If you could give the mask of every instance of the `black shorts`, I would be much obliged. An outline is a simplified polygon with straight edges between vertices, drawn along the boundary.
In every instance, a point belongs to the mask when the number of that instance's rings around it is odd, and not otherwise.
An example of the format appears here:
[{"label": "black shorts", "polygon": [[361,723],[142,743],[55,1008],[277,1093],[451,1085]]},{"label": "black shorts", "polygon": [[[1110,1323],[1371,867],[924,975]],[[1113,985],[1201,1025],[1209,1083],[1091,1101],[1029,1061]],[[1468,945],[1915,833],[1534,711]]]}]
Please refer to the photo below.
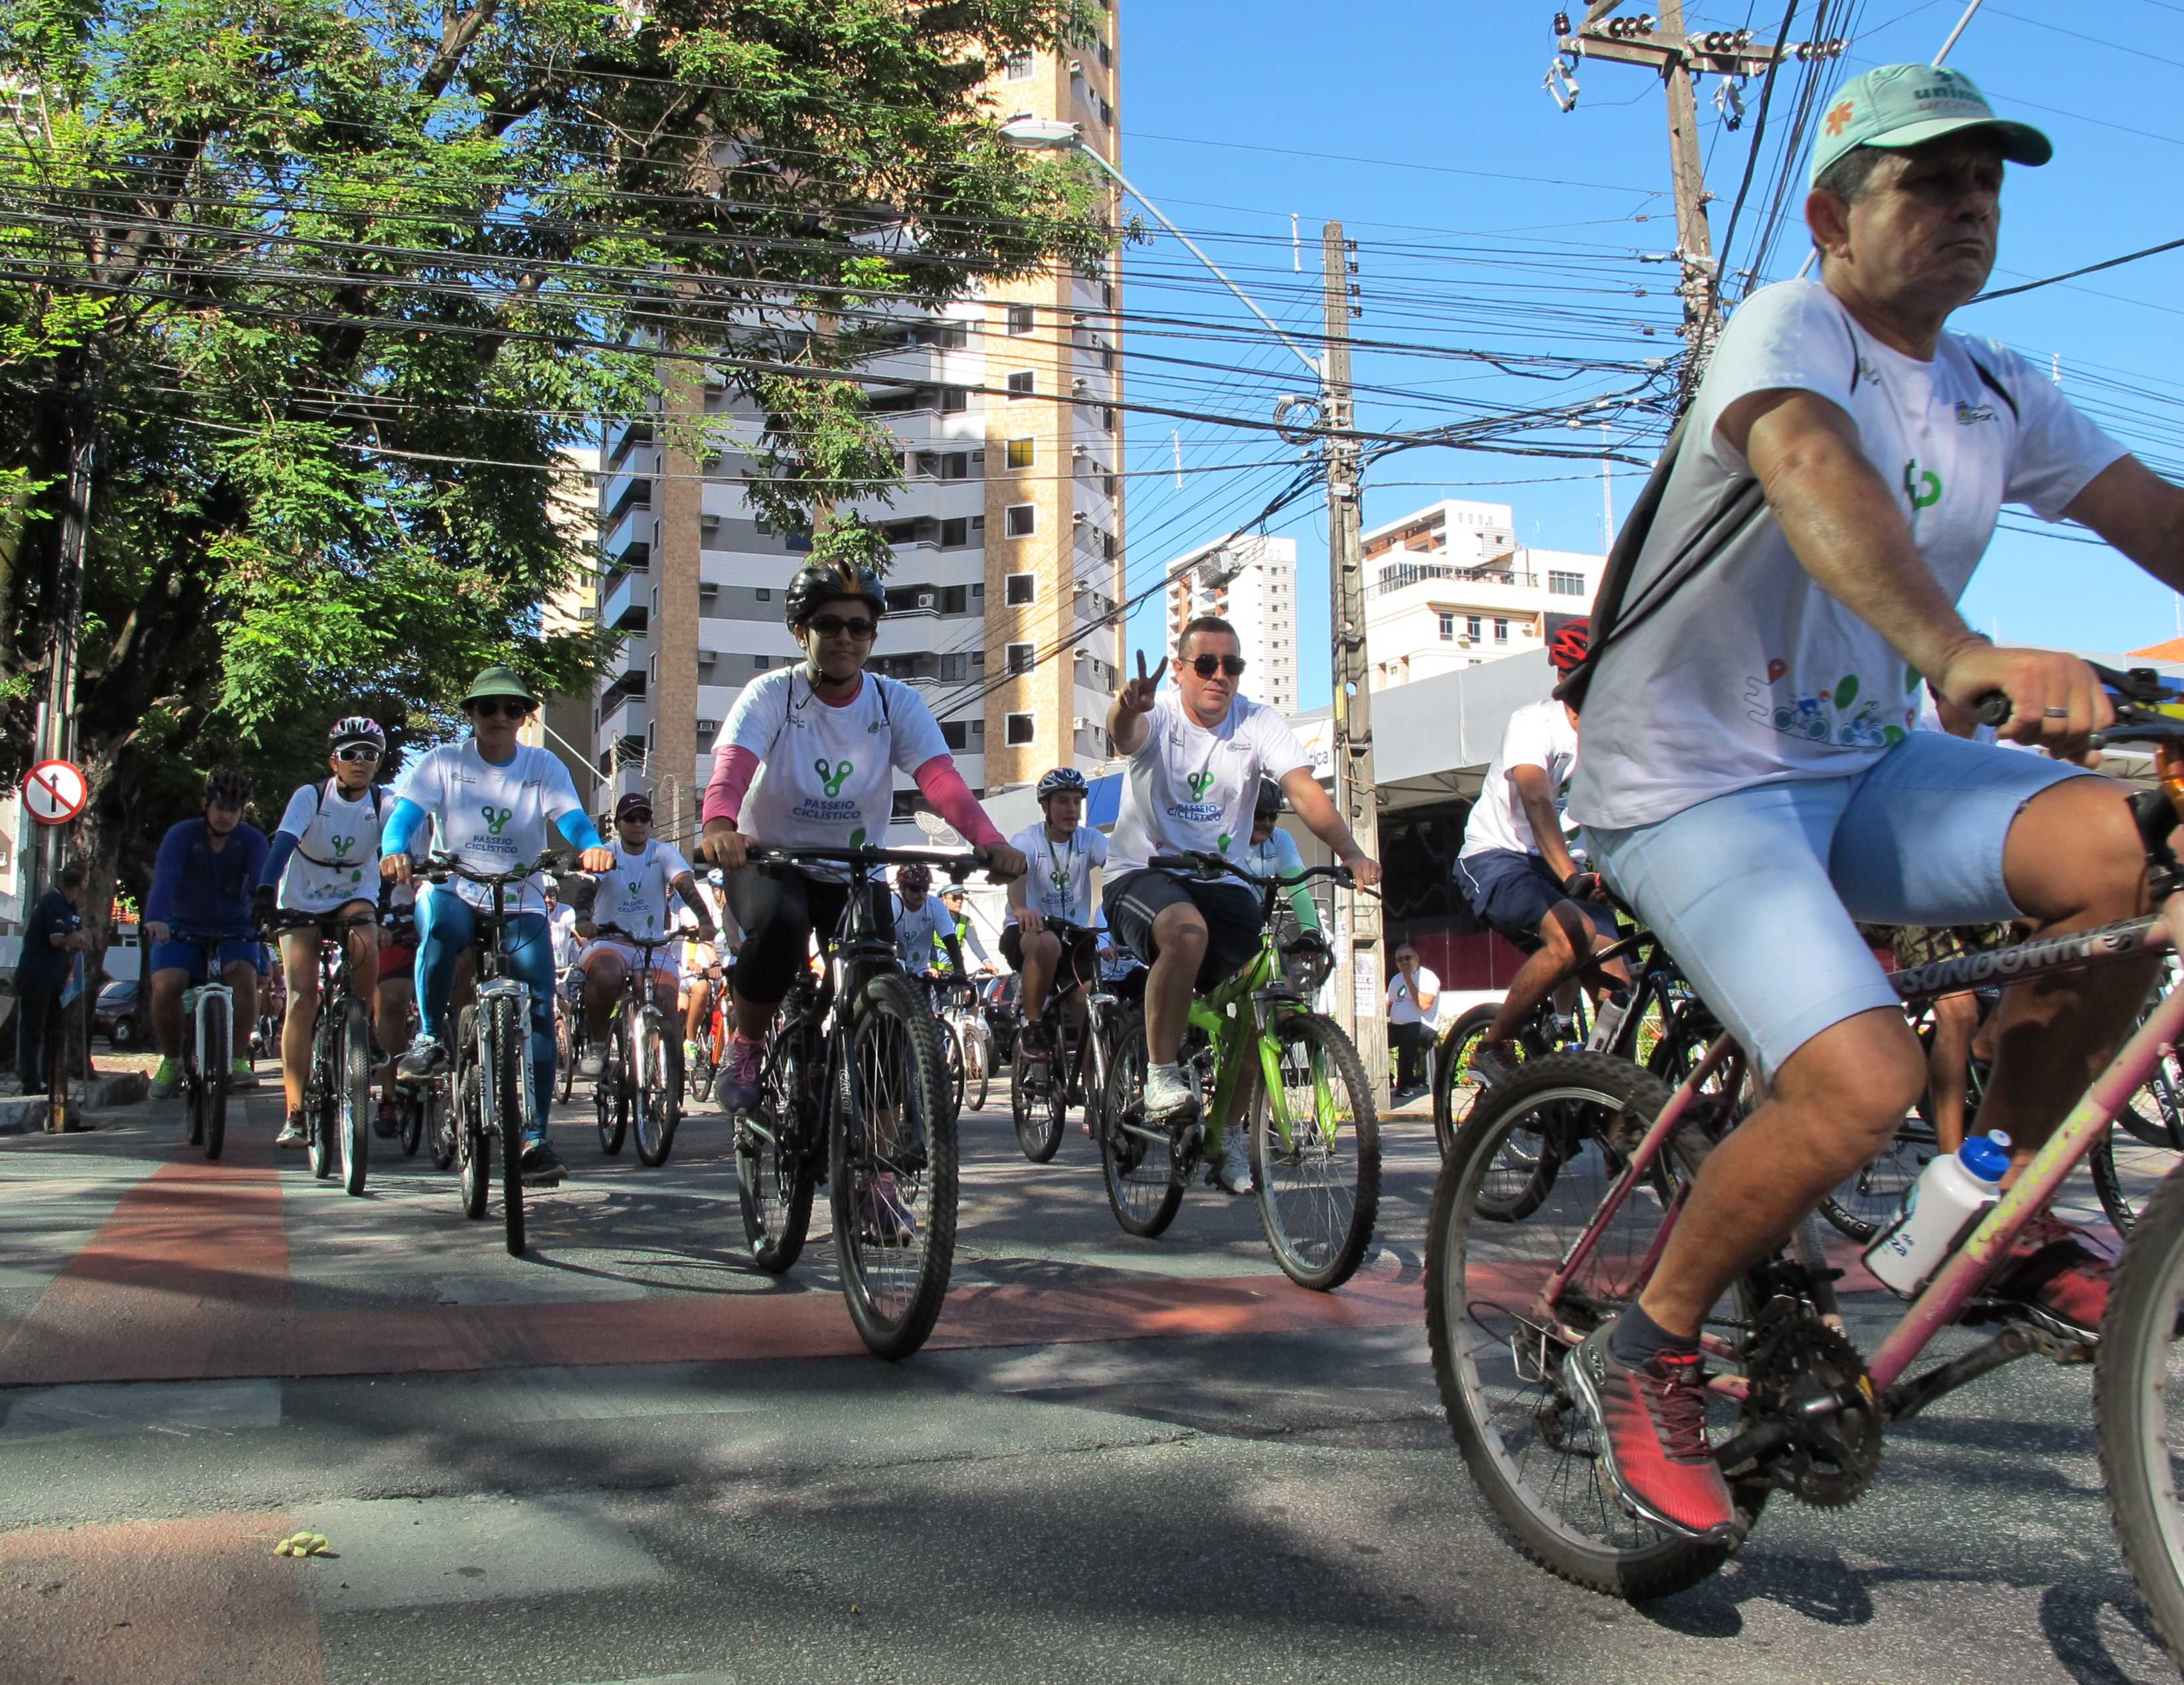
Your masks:
[{"label": "black shorts", "polygon": [[[1079,927],[1071,954],[1065,954],[1064,976],[1072,969],[1078,976],[1097,980],[1097,937],[1092,931]],[[999,944],[1000,954],[1012,971],[1021,974],[1023,968],[1023,937],[1021,926],[1011,922],[1002,928]]]},{"label": "black shorts", "polygon": [[[745,936],[736,958],[733,984],[744,998],[762,1004],[779,1002],[807,963],[811,936],[816,926],[823,941],[835,932],[847,903],[850,886],[847,882],[816,878],[786,866],[751,866],[727,876],[724,898]],[[893,943],[893,898],[883,883],[869,886],[876,936]]]},{"label": "black shorts", "polygon": [[[1539,928],[1556,905],[1570,898],[1540,856],[1490,848],[1459,859],[1455,881],[1474,915],[1528,956],[1541,948]],[[1613,910],[1604,903],[1580,902],[1576,904],[1603,938],[1615,940],[1618,928]]]},{"label": "black shorts", "polygon": [[1195,982],[1201,992],[1226,979],[1249,962],[1260,948],[1262,927],[1259,896],[1241,885],[1181,877],[1163,870],[1140,870],[1106,883],[1102,900],[1112,936],[1121,948],[1150,966],[1158,956],[1151,926],[1159,915],[1171,906],[1188,904],[1196,907],[1208,928],[1207,952]]}]

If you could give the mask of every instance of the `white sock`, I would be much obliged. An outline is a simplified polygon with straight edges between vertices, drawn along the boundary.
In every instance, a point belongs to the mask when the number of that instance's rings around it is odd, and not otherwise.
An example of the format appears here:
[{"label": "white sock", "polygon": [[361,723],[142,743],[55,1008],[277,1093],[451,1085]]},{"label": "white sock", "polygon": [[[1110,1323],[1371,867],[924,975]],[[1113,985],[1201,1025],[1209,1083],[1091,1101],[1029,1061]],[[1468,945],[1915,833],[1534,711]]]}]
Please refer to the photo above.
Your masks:
[{"label": "white sock", "polygon": [[1176,1063],[1159,1064],[1148,1062],[1148,1079],[1156,1075],[1162,1074],[1172,1079],[1180,1081],[1179,1065]]}]

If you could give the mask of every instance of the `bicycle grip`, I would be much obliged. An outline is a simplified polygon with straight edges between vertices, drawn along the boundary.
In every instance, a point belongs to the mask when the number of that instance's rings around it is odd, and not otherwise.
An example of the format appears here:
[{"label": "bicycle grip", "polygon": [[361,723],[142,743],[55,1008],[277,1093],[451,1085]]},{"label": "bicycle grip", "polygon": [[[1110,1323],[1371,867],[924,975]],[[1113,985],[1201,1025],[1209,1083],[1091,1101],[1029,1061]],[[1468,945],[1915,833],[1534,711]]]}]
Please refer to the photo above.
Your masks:
[{"label": "bicycle grip", "polygon": [[1992,691],[1981,697],[1975,706],[1974,713],[1981,723],[1997,728],[2008,723],[2014,710],[2014,705],[2008,695],[2001,691]]}]

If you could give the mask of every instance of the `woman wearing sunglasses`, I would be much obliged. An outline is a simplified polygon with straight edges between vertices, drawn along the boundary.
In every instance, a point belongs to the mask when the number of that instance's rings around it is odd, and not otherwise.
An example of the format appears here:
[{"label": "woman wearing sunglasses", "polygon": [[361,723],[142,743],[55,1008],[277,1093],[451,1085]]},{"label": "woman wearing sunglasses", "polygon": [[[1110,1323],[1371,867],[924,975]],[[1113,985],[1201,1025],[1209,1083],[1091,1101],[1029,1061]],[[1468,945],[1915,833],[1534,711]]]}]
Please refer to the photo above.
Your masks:
[{"label": "woman wearing sunglasses", "polygon": [[[331,917],[348,913],[365,919],[349,931],[352,989],[370,1007],[377,983],[379,857],[384,793],[375,781],[385,752],[385,733],[376,720],[348,715],[330,728],[328,765],[333,776],[294,790],[270,846],[254,898],[253,917],[262,926],[276,910]],[[302,1109],[317,1005],[319,933],[315,928],[284,931],[280,943],[288,995],[281,1044],[287,1115],[276,1144],[284,1148],[303,1147]],[[390,1026],[383,1020],[377,1026],[383,1046],[393,1048]]]},{"label": "woman wearing sunglasses", "polygon": [[[1117,751],[1129,761],[1101,896],[1106,919],[1119,945],[1150,967],[1145,993],[1148,1065],[1143,1099],[1148,1121],[1173,1121],[1197,1109],[1198,1095],[1176,1063],[1194,989],[1219,982],[1250,959],[1259,943],[1259,898],[1242,883],[1148,869],[1150,858],[1167,852],[1215,852],[1245,864],[1262,777],[1274,779],[1301,820],[1366,887],[1381,876],[1312,776],[1305,751],[1279,713],[1241,695],[1239,682],[1246,667],[1233,625],[1216,615],[1192,619],[1178,640],[1173,692],[1160,692],[1166,659],[1148,676],[1140,653],[1136,679],[1126,684],[1110,712],[1108,729]],[[1231,1192],[1249,1192],[1248,1166],[1220,1184]]]},{"label": "woman wearing sunglasses", "polygon": [[[383,831],[382,874],[397,884],[411,880],[411,847],[430,840],[426,821],[437,830],[438,845],[476,872],[499,872],[537,858],[548,845],[549,825],[581,850],[580,866],[586,873],[605,873],[615,864],[560,760],[548,750],[517,741],[520,725],[539,704],[519,675],[505,666],[481,672],[461,702],[473,733],[468,739],[433,749],[408,770]],[[533,876],[509,900],[508,959],[510,973],[529,987],[533,1092],[520,1168],[526,1186],[552,1186],[566,1171],[547,1137],[549,1107],[556,1073],[555,982],[552,944],[540,876]],[[476,937],[476,910],[492,907],[491,888],[456,879],[443,886],[426,885],[417,896],[415,987],[421,1028],[398,1065],[403,1076],[421,1080],[449,1068],[443,1031],[456,964]]]},{"label": "woman wearing sunglasses", "polygon": [[[822,865],[760,872],[743,870],[755,842],[783,847],[852,848],[883,842],[892,816],[894,770],[908,773],[928,800],[1004,880],[1022,875],[1025,859],[1002,836],[965,785],[929,708],[908,685],[865,671],[886,603],[882,585],[871,571],[817,564],[800,570],[788,592],[785,619],[805,653],[800,665],[773,670],[744,687],[721,735],[704,804],[703,859],[725,870],[727,904],[746,935],[733,971],[733,1026],[720,1093],[727,1112],[755,1105],[762,1037],[795,971],[805,964],[812,931],[833,929],[849,893],[844,870]],[[874,897],[875,925],[892,934],[892,897],[878,884]]]}]

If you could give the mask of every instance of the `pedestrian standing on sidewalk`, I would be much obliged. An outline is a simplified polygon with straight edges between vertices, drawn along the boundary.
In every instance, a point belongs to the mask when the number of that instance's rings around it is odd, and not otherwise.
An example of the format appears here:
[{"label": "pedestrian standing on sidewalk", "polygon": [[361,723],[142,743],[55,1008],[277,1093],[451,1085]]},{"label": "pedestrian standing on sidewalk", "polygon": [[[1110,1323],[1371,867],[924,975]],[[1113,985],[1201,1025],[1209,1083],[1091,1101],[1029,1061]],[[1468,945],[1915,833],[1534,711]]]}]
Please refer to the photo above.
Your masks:
[{"label": "pedestrian standing on sidewalk", "polygon": [[76,956],[86,948],[80,904],[86,875],[82,865],[63,866],[55,885],[46,891],[34,908],[25,928],[15,979],[17,1002],[17,1068],[25,1095],[42,1094],[47,1091],[47,1048],[61,993],[66,986]]},{"label": "pedestrian standing on sidewalk", "polygon": [[1425,1062],[1435,1041],[1433,1021],[1441,985],[1436,975],[1421,965],[1414,946],[1404,942],[1396,952],[1396,971],[1387,987],[1390,1041],[1399,1055],[1392,1101],[1398,1106],[1426,1089]]}]

